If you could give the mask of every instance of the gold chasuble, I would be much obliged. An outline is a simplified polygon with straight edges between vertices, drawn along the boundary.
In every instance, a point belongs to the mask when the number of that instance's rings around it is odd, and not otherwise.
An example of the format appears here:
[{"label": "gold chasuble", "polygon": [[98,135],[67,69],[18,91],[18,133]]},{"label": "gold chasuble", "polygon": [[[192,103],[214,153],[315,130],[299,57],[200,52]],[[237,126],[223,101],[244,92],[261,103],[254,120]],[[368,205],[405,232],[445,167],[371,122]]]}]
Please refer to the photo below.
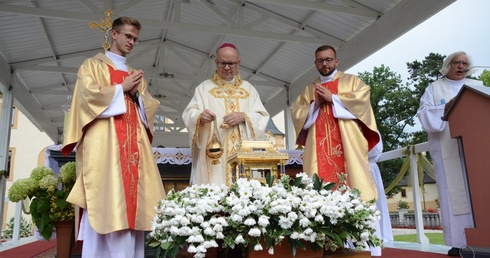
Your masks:
[{"label": "gold chasuble", "polygon": [[[87,213],[90,224],[95,231],[100,234],[105,234],[124,229],[145,230],[151,230],[151,222],[156,213],[154,207],[166,196],[157,166],[152,154],[151,143],[154,120],[159,102],[148,94],[146,80],[142,82],[138,87],[142,104],[141,109],[126,93],[124,97],[126,112],[119,115],[106,117],[100,115],[114,102],[115,89],[114,85],[122,82],[126,72],[117,70],[111,60],[103,54],[98,54],[94,57],[89,58],[83,63],[78,72],[78,76],[73,95],[73,100],[67,120],[62,151],[64,155],[68,154],[76,147],[77,180],[69,196],[68,201],[84,209]],[[148,127],[147,129],[141,118],[146,116]],[[128,73],[135,70],[128,66]]]},{"label": "gold chasuble", "polygon": [[[240,145],[242,140],[255,139],[263,139],[265,132],[265,128],[269,119],[269,114],[265,109],[256,90],[251,84],[246,81],[242,81],[238,72],[233,81],[227,82],[221,79],[215,71],[211,79],[203,82],[197,86],[193,97],[183,113],[182,118],[189,132],[190,144],[192,151],[192,168],[190,184],[214,184],[218,185],[231,183],[231,179],[227,176],[230,169],[227,163],[228,157],[235,152]],[[206,146],[216,129],[223,147],[223,154],[219,160],[219,163],[213,162],[206,154]],[[223,126],[223,117],[232,112],[243,112],[245,115],[245,122],[235,126]],[[217,119],[211,123],[200,124],[201,114],[204,109],[208,109],[215,113]]]},{"label": "gold chasuble", "polygon": [[354,115],[357,119],[338,119],[333,116],[332,103],[326,103],[321,107],[316,122],[308,129],[302,129],[308,117],[310,105],[315,99],[315,83],[320,83],[320,79],[306,86],[305,90],[301,93],[291,107],[291,114],[297,138],[297,145],[305,146],[303,157],[303,171],[311,176],[316,173],[327,181],[338,182],[338,175],[347,174],[346,182],[352,188],[359,189],[363,200],[369,201],[377,198],[377,191],[370,170],[368,159],[368,151],[379,142],[376,123],[370,102],[370,87],[362,82],[358,77],[338,71],[331,82],[325,84],[340,100],[347,110]]}]

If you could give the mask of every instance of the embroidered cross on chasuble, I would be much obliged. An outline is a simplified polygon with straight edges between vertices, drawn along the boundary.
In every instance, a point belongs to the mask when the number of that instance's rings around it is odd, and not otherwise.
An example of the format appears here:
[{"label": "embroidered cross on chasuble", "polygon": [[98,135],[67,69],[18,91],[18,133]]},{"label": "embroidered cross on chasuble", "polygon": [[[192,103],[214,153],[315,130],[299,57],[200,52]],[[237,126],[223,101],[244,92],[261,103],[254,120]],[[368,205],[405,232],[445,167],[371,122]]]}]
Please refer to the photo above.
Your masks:
[{"label": "embroidered cross on chasuble", "polygon": [[[120,154],[121,170],[124,188],[124,192],[126,203],[126,211],[129,228],[134,230],[135,226],[137,203],[137,198],[139,175],[138,167],[139,167],[140,154],[137,142],[137,131],[138,125],[137,110],[135,102],[130,98],[129,94],[124,94],[124,98],[127,109],[126,113],[114,117],[114,122],[116,126],[116,132],[120,149]],[[128,76],[128,72],[119,70],[115,70],[109,65],[110,81],[112,86],[123,82],[124,78]]]},{"label": "embroidered cross on chasuble", "polygon": [[[225,114],[228,114],[232,112],[241,112],[240,108],[239,99],[248,99],[250,95],[244,88],[240,87],[243,81],[242,80],[239,73],[235,76],[235,80],[230,83],[223,80],[215,73],[210,80],[218,86],[213,88],[209,92],[212,96],[222,101],[225,109]],[[241,134],[239,126],[234,126],[225,130],[226,132],[221,140],[225,140],[226,148],[226,153],[227,157],[231,154],[236,152],[240,144],[241,140]]]},{"label": "embroidered cross on chasuble", "polygon": [[[316,137],[315,141],[316,143],[316,151],[318,170],[318,176],[326,182],[335,182],[337,187],[340,183],[339,176],[345,175],[345,167],[343,146],[338,121],[338,119],[333,116],[333,112],[332,103],[325,103],[320,108],[317,119],[315,123]],[[334,94],[338,94],[338,78],[337,80],[321,84],[326,87]]]}]

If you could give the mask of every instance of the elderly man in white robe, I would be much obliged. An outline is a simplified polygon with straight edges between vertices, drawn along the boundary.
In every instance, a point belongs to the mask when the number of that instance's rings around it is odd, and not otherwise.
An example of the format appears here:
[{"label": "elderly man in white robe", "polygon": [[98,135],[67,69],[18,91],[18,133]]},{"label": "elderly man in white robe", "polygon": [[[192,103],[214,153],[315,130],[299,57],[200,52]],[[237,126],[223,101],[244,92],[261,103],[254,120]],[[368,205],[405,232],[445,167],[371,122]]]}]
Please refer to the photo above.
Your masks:
[{"label": "elderly man in white robe", "polygon": [[[217,69],[212,77],[198,85],[190,102],[184,111],[182,116],[189,133],[192,156],[191,184],[231,184],[230,172],[231,168],[227,163],[228,157],[236,152],[242,140],[254,140],[261,139],[265,134],[265,129],[269,119],[269,114],[265,109],[255,88],[248,82],[241,79],[238,70],[240,63],[239,54],[235,44],[225,43],[217,48],[215,64]],[[222,155],[218,158],[211,158],[207,156],[207,145],[212,139],[213,135],[216,135],[223,149]]]},{"label": "elderly man in white robe", "polygon": [[450,129],[447,122],[441,119],[447,109],[452,103],[455,97],[464,84],[477,85],[482,85],[481,81],[465,78],[474,71],[468,69],[471,63],[470,57],[464,52],[460,51],[451,54],[446,58],[440,71],[444,77],[430,84],[426,89],[420,101],[420,105],[417,114],[423,128],[428,133],[429,149],[434,167],[440,203],[440,208],[445,244],[452,247],[448,252],[448,256],[460,256],[460,249],[466,245],[465,228],[474,228],[474,223],[469,198],[464,160],[462,159],[461,150],[457,140],[450,137]]}]

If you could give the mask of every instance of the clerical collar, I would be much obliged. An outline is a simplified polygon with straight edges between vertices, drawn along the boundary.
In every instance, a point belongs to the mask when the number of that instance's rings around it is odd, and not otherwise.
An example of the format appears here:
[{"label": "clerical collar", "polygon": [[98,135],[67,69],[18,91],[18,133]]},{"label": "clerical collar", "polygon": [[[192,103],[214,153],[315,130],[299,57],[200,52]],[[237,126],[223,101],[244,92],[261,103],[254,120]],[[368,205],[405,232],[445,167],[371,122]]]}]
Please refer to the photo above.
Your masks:
[{"label": "clerical collar", "polygon": [[324,76],[320,75],[320,79],[321,83],[323,83],[327,82],[332,81],[334,77],[337,72],[337,69],[336,69],[332,72],[333,73],[327,76]]},{"label": "clerical collar", "polygon": [[108,50],[105,54],[114,64],[115,65],[117,70],[120,70],[127,71],[126,58],[126,57],[118,55],[109,51]]}]

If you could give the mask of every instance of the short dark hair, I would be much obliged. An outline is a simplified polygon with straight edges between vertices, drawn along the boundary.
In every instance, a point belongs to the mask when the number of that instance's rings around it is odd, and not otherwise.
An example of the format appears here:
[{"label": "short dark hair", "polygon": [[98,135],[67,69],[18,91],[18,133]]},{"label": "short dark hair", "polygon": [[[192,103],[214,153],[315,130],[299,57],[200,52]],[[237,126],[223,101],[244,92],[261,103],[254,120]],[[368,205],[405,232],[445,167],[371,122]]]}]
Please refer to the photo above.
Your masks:
[{"label": "short dark hair", "polygon": [[130,25],[135,27],[138,31],[141,30],[141,26],[142,27],[140,23],[137,19],[129,17],[123,16],[114,20],[112,24],[112,30],[116,30],[117,31],[119,30],[121,26],[126,25]]},{"label": "short dark hair", "polygon": [[323,45],[319,47],[318,47],[316,51],[315,50],[315,54],[322,51],[329,50],[329,49],[333,51],[335,55],[336,58],[336,50],[334,49],[335,48],[329,45]]}]

